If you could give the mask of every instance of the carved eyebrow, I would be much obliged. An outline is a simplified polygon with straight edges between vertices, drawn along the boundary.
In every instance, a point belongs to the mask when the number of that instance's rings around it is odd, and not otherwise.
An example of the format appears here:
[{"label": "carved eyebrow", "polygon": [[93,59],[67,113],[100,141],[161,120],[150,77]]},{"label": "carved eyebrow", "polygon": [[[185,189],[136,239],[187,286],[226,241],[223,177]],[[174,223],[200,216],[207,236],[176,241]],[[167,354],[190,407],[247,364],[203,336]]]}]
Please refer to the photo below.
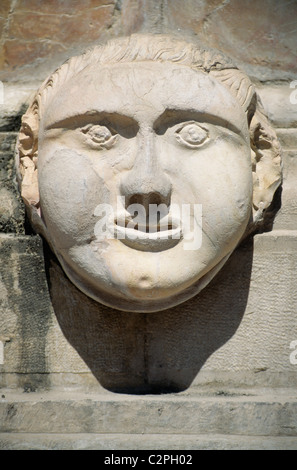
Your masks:
[{"label": "carved eyebrow", "polygon": [[188,121],[196,121],[202,123],[207,123],[220,126],[230,130],[235,133],[242,134],[242,130],[233,123],[228,120],[218,116],[206,113],[204,113],[191,109],[187,110],[173,109],[166,109],[155,121],[153,126],[156,133],[161,134],[165,133],[168,128],[180,123]]},{"label": "carved eyebrow", "polygon": [[90,111],[85,113],[73,115],[64,119],[59,120],[52,123],[46,126],[46,130],[56,129],[60,128],[75,129],[89,124],[110,126],[117,132],[126,136],[131,136],[136,135],[139,129],[139,125],[136,120],[129,116],[123,115],[119,113],[112,113],[104,112]]}]

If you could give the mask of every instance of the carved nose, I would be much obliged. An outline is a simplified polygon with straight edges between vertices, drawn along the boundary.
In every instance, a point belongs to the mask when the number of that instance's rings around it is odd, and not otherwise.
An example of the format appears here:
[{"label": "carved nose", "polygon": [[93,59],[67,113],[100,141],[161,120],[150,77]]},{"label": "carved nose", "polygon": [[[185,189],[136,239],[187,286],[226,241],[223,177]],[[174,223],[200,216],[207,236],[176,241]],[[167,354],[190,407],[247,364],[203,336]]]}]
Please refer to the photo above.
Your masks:
[{"label": "carved nose", "polygon": [[122,180],[120,189],[122,194],[125,198],[126,209],[130,204],[141,204],[145,209],[148,215],[149,204],[165,204],[168,208],[171,198],[171,183],[168,177],[160,166],[158,157],[155,151],[154,136],[151,132],[149,135],[143,136],[139,139],[139,143],[136,156],[133,167],[125,176]]}]

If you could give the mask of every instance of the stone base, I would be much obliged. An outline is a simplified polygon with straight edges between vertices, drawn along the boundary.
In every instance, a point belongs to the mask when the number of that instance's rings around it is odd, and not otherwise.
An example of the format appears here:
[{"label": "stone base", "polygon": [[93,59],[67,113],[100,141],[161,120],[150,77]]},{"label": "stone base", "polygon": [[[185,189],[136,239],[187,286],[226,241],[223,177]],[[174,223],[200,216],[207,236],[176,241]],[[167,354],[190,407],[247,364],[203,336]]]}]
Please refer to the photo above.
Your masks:
[{"label": "stone base", "polygon": [[1,391],[0,408],[0,449],[41,449],[56,450],[103,449],[107,450],[170,449],[174,450],[193,449],[297,449],[297,393],[294,389],[260,390],[241,391],[199,392],[184,392],[177,394],[135,396],[110,393],[96,394],[69,393],[60,391],[27,393],[7,391]]},{"label": "stone base", "polygon": [[155,434],[147,434],[143,435],[131,434],[120,435],[116,434],[97,434],[89,433],[67,434],[43,434],[43,435],[27,433],[21,434],[9,433],[11,434],[0,434],[0,450],[103,450],[108,451],[135,450],[217,450],[297,450],[297,438],[293,437],[244,436],[228,435],[193,435],[169,434],[165,435]]}]

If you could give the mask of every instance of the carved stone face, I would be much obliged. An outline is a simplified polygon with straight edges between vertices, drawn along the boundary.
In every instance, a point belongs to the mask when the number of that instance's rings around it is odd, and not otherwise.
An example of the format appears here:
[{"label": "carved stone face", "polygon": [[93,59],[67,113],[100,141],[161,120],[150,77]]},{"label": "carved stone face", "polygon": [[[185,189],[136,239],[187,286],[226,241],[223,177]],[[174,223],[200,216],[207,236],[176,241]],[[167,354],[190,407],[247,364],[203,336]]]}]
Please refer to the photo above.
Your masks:
[{"label": "carved stone face", "polygon": [[[78,288],[99,302],[121,310],[147,312],[162,310],[181,303],[199,292],[215,275],[239,243],[252,216],[253,179],[249,129],[245,111],[231,92],[211,75],[181,64],[143,61],[133,63],[89,64],[58,89],[46,107],[39,125],[38,158],[38,180],[41,216],[44,224],[44,234],[49,241],[67,275]],[[157,218],[150,217],[158,205],[160,210]]]},{"label": "carved stone face", "polygon": [[[172,64],[142,63],[138,64],[119,64],[101,69],[99,75],[95,67],[89,67],[72,80],[70,88],[61,90],[48,107],[42,123],[43,127],[39,144],[39,184],[42,215],[59,258],[70,278],[91,296],[114,307],[131,310],[151,311],[169,307],[199,290],[202,283],[212,277],[212,272],[233,250],[244,233],[251,214],[252,180],[251,159],[248,129],[243,110],[227,90],[213,78],[202,72],[195,72],[188,67]],[[124,228],[130,218],[131,209],[127,210],[131,204],[139,204],[146,208],[151,204],[163,204],[163,216],[168,218],[168,232],[160,228],[150,232],[138,227],[139,234]],[[93,214],[99,204],[108,204],[113,208],[114,222],[126,236],[122,239],[110,238],[99,240],[94,239],[95,224],[101,219]],[[171,208],[187,205],[193,218],[195,204],[202,205],[202,245],[187,240],[186,223],[182,221],[182,214],[171,213]],[[174,229],[177,238],[172,238]]]}]

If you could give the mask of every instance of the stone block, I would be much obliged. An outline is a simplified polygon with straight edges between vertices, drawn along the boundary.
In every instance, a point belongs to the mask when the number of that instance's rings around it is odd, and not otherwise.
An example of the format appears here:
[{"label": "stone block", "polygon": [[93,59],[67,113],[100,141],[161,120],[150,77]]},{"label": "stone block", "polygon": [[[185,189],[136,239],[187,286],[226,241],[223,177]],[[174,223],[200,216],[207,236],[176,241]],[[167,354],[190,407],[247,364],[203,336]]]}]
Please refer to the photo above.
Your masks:
[{"label": "stone block", "polygon": [[297,387],[296,365],[290,362],[291,342],[297,339],[296,300],[295,296],[297,239],[295,231],[277,231],[255,236],[254,244],[245,245],[236,251],[221,272],[201,294],[181,306],[156,314],[132,314],[115,311],[96,303],[79,292],[66,278],[58,264],[46,254],[46,271],[44,270],[42,245],[39,237],[19,237],[7,235],[1,237],[1,310],[0,339],[4,345],[4,362],[1,366],[1,387],[22,388],[27,391],[46,388],[50,389],[131,391],[135,393],[189,390],[222,390],[223,395],[232,387],[239,390],[245,387]]},{"label": "stone block", "polygon": [[8,13],[11,4],[10,0],[5,0],[1,5],[0,15],[3,19],[1,26],[6,28],[2,40],[4,44],[0,53],[0,65],[5,72],[1,74],[8,79],[15,80],[16,74],[30,79],[33,73],[46,76],[51,70],[51,65],[46,66],[46,62],[56,66],[67,58],[65,46],[70,56],[85,43],[84,47],[101,38],[112,33],[116,35],[127,34],[141,30],[161,32],[180,32],[185,35],[194,35],[211,46],[223,50],[234,58],[238,64],[252,71],[255,77],[267,80],[274,78],[282,79],[285,77],[294,79],[296,74],[296,33],[292,19],[296,13],[296,6],[293,2],[282,4],[274,0],[267,0],[260,3],[255,0],[248,2],[233,0],[227,2],[194,0],[167,2],[126,0],[120,1],[112,0],[86,1],[82,12],[80,0],[43,2],[36,0],[16,2],[8,21]]},{"label": "stone block", "polygon": [[274,229],[282,229],[295,230],[297,226],[297,190],[296,186],[297,170],[297,150],[290,149],[290,150],[283,150],[283,181],[281,193],[280,208],[276,215],[274,222]]},{"label": "stone block", "polygon": [[[16,79],[15,69],[22,70],[22,66],[38,61],[37,68],[34,68],[34,77],[38,76],[42,79],[70,56],[75,54],[78,49],[82,51],[94,42],[100,39],[111,27],[118,18],[118,10],[115,0],[104,0],[97,2],[91,0],[83,4],[85,8],[81,9],[81,2],[63,2],[57,1],[44,3],[36,0],[16,3],[8,21],[5,19],[6,30],[3,36],[0,52],[0,63],[2,70],[1,79],[12,80]],[[29,81],[32,76],[32,70],[28,73],[27,67],[20,73],[19,78],[24,77]]]},{"label": "stone block", "polygon": [[242,396],[195,396],[187,394],[155,396],[145,396],[85,394],[62,393],[58,395],[50,392],[46,394],[34,393],[19,393],[5,392],[4,397],[0,398],[0,433],[31,433],[48,434],[99,433],[103,436],[108,434],[153,435],[218,435],[232,436],[295,437],[296,444],[297,403],[295,390],[279,390],[272,393],[263,392]]},{"label": "stone block", "polygon": [[44,266],[41,241],[39,237],[4,235],[0,235],[1,277],[0,293],[1,300],[0,339],[4,345],[3,362],[0,366],[1,372],[5,371],[9,374],[16,371],[21,374],[25,372],[33,372],[36,367],[44,373],[46,359],[42,348],[44,343],[43,338],[48,327],[48,321],[50,306],[46,293],[46,287],[44,273]]},{"label": "stone block", "polygon": [[[92,433],[60,434],[50,433],[46,434],[22,433],[0,433],[0,450],[97,450],[106,451],[102,454],[102,458],[110,457],[114,450],[140,450],[141,454],[139,458],[148,460],[152,454],[151,463],[158,461],[157,453],[149,452],[145,453],[145,451],[152,450],[169,450],[173,451],[178,450],[184,451],[199,450],[297,450],[297,437],[291,437],[248,436],[226,435],[215,435],[207,434],[203,435],[165,434],[98,434]],[[137,451],[132,455],[137,456]],[[177,457],[173,452],[172,457]]]},{"label": "stone block", "polygon": [[17,186],[15,174],[14,155],[14,150],[16,137],[16,133],[0,133],[0,232],[6,232],[23,233],[25,229],[25,211],[23,203],[21,200]]},{"label": "stone block", "polygon": [[[50,41],[19,41],[16,39],[7,39],[3,44],[0,59],[0,63],[3,62],[2,71],[5,72],[5,68],[12,68],[21,67],[33,62],[37,59],[47,59],[51,62],[51,57],[54,55],[59,56],[65,49],[61,44]],[[0,78],[9,80],[11,78],[11,74],[5,77],[5,73],[1,73]],[[44,78],[49,72],[49,71],[44,74]],[[28,75],[32,75],[32,72]],[[28,76],[26,76],[26,77],[28,81]]]},{"label": "stone block", "polygon": [[92,384],[92,376],[87,367],[70,344],[68,344],[56,320],[49,297],[42,241],[39,236],[18,236],[11,234],[1,234],[0,240],[0,340],[3,346],[3,359],[0,365],[0,387],[20,387],[27,391],[58,385],[66,388],[70,383],[75,387],[82,385],[88,388],[90,381]]},{"label": "stone block", "polygon": [[72,44],[78,36],[81,43],[89,43],[99,38],[103,30],[111,26],[113,20],[114,2],[110,2],[109,4],[105,3],[99,7],[90,9],[77,10],[74,15],[69,15],[70,4],[65,5],[64,13],[58,13],[44,14],[43,9],[36,15],[32,15],[32,11],[15,11],[10,22],[10,28],[7,35],[11,39],[18,39],[24,41],[41,41],[50,40],[54,37],[55,41],[63,45]]}]

